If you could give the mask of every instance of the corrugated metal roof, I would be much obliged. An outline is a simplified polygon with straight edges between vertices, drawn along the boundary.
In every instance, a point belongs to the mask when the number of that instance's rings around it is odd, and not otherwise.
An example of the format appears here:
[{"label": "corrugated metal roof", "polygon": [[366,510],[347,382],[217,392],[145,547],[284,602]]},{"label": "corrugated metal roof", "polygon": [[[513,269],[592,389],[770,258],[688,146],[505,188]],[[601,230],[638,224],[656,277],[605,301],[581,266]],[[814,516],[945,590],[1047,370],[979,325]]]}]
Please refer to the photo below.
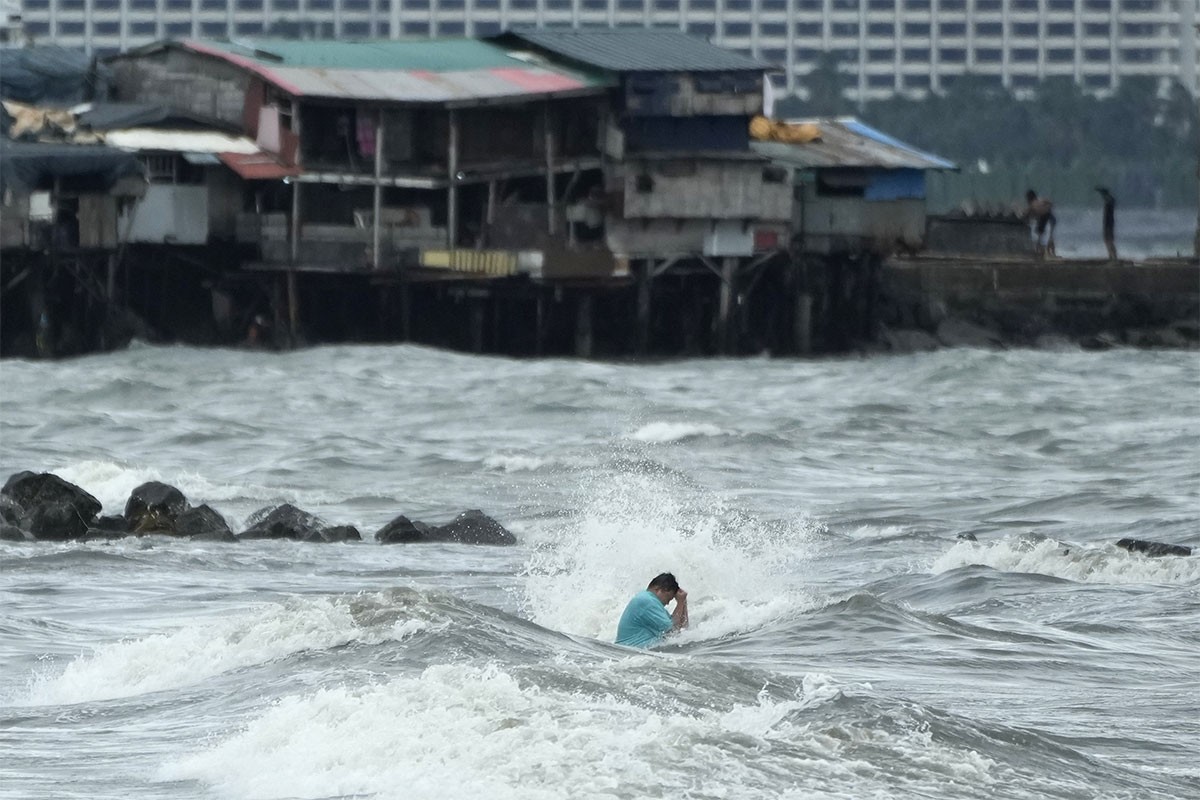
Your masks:
[{"label": "corrugated metal roof", "polygon": [[958,170],[953,162],[911,146],[869,126],[854,118],[818,119],[787,120],[793,124],[814,124],[820,129],[820,138],[814,141],[796,144],[765,141],[752,141],[751,146],[758,153],[774,161],[798,168],[817,168],[844,167],[897,169]]},{"label": "corrugated metal roof", "polygon": [[646,28],[535,28],[517,27],[496,38],[502,41],[509,37],[526,42],[544,50],[587,65],[617,72],[762,71],[771,68],[768,64],[734,51],[728,50],[677,30]]},{"label": "corrugated metal roof", "polygon": [[459,38],[420,40],[382,40],[360,41],[255,39],[240,39],[232,42],[185,40],[185,46],[200,44],[211,50],[218,50],[253,60],[263,64],[276,66],[363,70],[415,70],[439,72],[488,69],[513,65],[513,60],[504,48],[479,40]]},{"label": "corrugated metal roof", "polygon": [[188,40],[181,45],[191,50],[224,59],[256,74],[296,97],[319,97],[388,102],[443,103],[493,100],[553,94],[599,92],[615,83],[611,77],[583,69],[569,69],[526,54],[513,53],[497,45],[471,40],[400,41],[388,42],[260,42],[256,46]]}]

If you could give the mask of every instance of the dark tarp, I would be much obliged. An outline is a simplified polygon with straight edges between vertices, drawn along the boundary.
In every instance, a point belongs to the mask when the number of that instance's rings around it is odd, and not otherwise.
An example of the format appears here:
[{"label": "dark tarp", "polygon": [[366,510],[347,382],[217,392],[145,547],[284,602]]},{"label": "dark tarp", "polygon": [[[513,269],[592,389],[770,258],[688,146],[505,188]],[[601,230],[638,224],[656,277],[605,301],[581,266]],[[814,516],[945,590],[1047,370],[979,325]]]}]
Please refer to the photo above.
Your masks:
[{"label": "dark tarp", "polygon": [[56,178],[61,180],[63,190],[75,192],[106,192],[123,177],[144,175],[144,169],[136,154],[100,145],[78,145],[54,143],[17,142],[6,138],[0,138],[0,192],[11,190],[21,194],[53,188]]},{"label": "dark tarp", "polygon": [[98,84],[107,85],[108,67],[93,69],[91,60],[83,51],[53,46],[34,47],[0,49],[0,97],[29,104],[67,106],[74,105],[105,94]]},{"label": "dark tarp", "polygon": [[173,130],[210,130],[214,128],[225,129],[231,127],[226,124],[206,120],[186,112],[163,105],[147,103],[111,102],[94,102],[89,109],[78,114],[77,121],[80,125],[94,131],[119,130],[142,127],[169,128]]}]

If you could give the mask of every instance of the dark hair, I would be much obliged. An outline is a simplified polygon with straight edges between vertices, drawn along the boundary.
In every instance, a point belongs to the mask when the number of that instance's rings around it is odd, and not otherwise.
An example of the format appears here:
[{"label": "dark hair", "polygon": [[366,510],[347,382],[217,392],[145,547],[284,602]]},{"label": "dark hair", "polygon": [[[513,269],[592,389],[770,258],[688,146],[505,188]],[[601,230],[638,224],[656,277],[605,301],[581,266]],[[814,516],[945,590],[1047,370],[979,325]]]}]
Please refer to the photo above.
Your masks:
[{"label": "dark hair", "polygon": [[668,572],[664,572],[653,578],[648,585],[648,589],[662,589],[673,592],[677,592],[680,587],[674,575]]},{"label": "dark hair", "polygon": [[1026,200],[1031,201],[1037,197],[1036,193],[1033,189],[1029,189],[1026,193]]}]

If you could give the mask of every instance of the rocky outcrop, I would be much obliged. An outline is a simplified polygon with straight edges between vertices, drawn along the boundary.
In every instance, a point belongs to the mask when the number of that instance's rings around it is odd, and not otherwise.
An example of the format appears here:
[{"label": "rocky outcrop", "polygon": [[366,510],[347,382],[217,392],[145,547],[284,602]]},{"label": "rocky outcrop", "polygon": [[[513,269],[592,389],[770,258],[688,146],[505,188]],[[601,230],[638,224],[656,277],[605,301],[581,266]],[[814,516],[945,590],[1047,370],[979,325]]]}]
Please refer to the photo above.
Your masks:
[{"label": "rocky outcrop", "polygon": [[[52,474],[24,471],[12,475],[0,491],[0,541],[107,539],[129,536],[166,535],[202,540],[235,542],[239,540],[284,539],[306,542],[359,542],[363,538],[358,528],[349,524],[329,525],[317,516],[291,504],[263,508],[251,515],[244,531],[235,535],[223,515],[206,504],[193,507],[180,489],[157,481],[144,483],[131,492],[122,514],[99,516],[102,504],[84,490]],[[513,545],[517,539],[498,522],[480,510],[468,510],[445,525],[431,525],[399,515],[378,531],[374,538],[378,543],[453,542],[468,544]]]}]

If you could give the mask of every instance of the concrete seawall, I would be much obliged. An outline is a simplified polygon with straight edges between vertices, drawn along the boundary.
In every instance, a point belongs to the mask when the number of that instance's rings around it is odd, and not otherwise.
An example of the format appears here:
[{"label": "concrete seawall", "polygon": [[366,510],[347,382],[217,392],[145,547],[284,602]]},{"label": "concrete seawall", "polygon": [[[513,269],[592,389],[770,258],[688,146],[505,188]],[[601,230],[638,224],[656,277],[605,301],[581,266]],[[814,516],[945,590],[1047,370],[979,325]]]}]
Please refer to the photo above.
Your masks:
[{"label": "concrete seawall", "polygon": [[1162,259],[1133,262],[1056,259],[1045,261],[942,257],[934,258],[892,259],[884,263],[881,274],[880,343],[889,350],[918,350],[954,344],[1036,346],[1065,340],[1093,347],[1125,346],[1187,348],[1200,348],[1200,263],[1193,259]]}]

